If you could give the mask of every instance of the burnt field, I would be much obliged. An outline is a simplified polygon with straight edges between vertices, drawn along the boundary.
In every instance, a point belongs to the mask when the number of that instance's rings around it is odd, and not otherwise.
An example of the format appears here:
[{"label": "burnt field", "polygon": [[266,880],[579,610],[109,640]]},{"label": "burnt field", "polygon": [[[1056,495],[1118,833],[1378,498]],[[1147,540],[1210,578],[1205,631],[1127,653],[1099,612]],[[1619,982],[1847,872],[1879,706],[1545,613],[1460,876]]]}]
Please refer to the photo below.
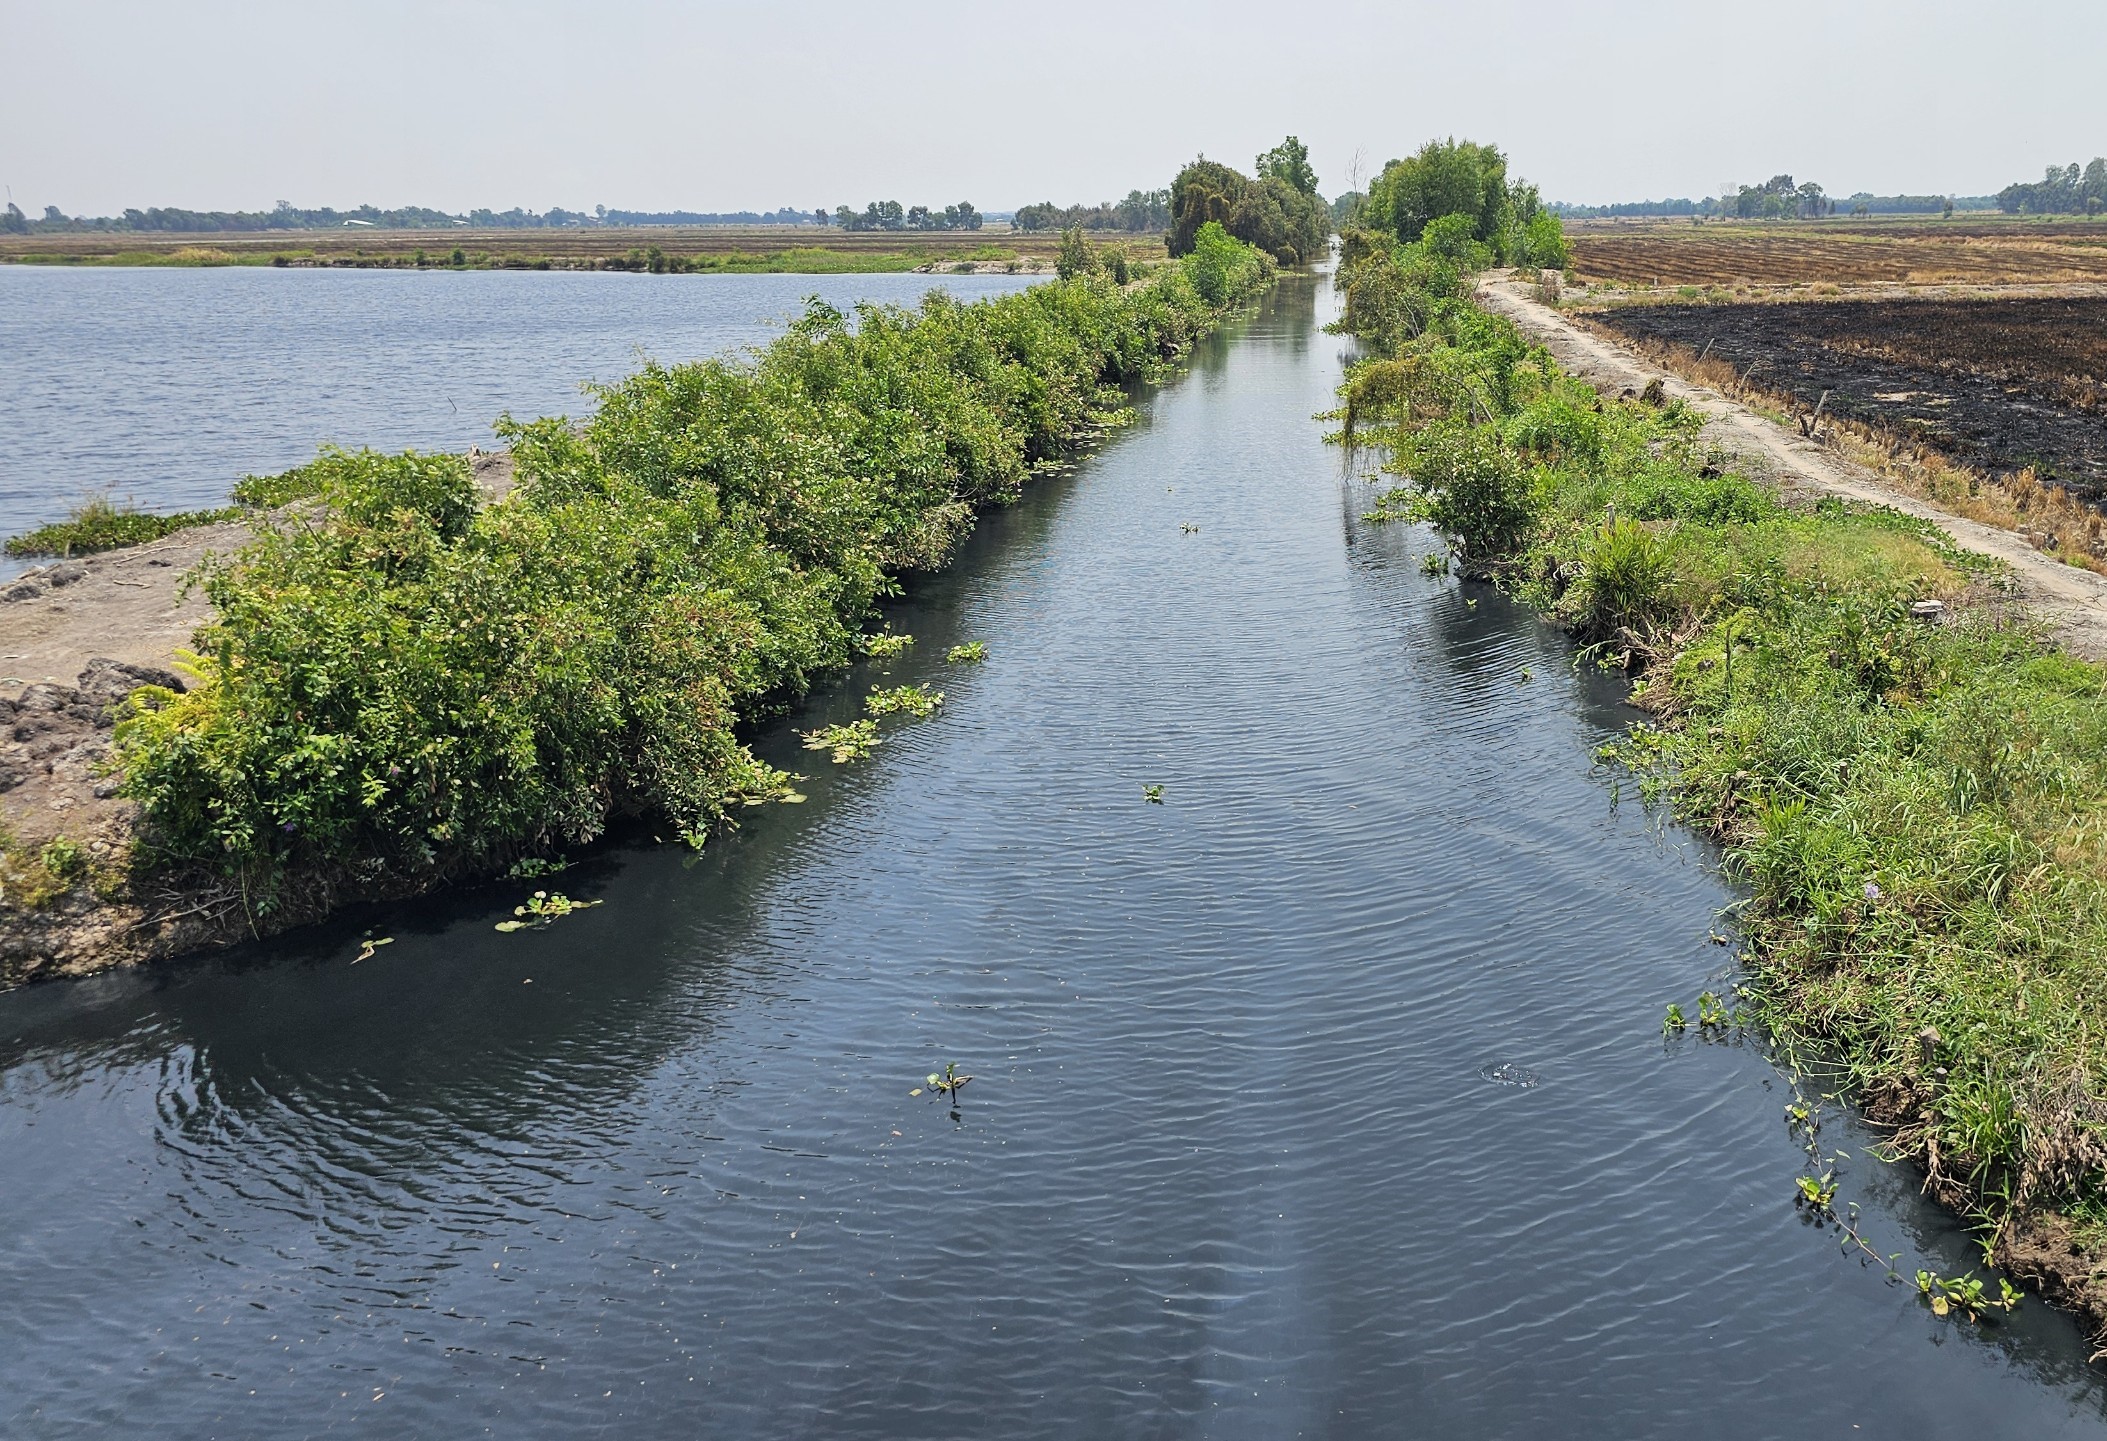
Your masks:
[{"label": "burnt field", "polygon": [[1577,222],[1570,228],[1574,270],[1583,277],[1634,286],[2057,284],[2107,282],[2107,223],[2000,218],[1944,221],[1689,222]]},{"label": "burnt field", "polygon": [[1592,322],[1648,350],[1680,349],[1685,370],[1700,357],[1718,379],[1726,367],[1758,389],[1788,397],[1804,412],[1813,410],[1827,392],[1826,413],[1915,440],[1996,478],[2028,468],[2095,503],[2107,498],[2107,298],[2087,296],[2013,299],[1852,301],[1752,304],[1629,306],[1595,313]]}]

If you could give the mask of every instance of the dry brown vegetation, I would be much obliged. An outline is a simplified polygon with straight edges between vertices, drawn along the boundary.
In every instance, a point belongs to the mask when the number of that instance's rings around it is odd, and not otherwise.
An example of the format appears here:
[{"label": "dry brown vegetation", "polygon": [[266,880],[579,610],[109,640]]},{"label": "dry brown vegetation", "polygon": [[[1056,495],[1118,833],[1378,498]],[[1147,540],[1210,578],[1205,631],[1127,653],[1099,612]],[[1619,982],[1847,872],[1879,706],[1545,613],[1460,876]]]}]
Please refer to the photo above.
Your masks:
[{"label": "dry brown vegetation", "polygon": [[[142,257],[181,263],[267,263],[276,256],[328,264],[411,263],[419,250],[441,265],[456,247],[479,264],[533,261],[601,263],[656,249],[671,257],[756,256],[795,252],[820,252],[850,260],[902,256],[939,261],[997,252],[1052,261],[1059,243],[1059,234],[987,230],[976,232],[846,232],[833,227],[765,226],[664,227],[630,228],[379,231],[365,229],[212,234],[91,233],[0,237],[0,261],[111,262],[122,257]],[[1162,259],[1165,255],[1160,236],[1104,236],[1123,245],[1132,260]]]},{"label": "dry brown vegetation", "polygon": [[1575,222],[1568,227],[1575,272],[1584,279],[1642,286],[2036,284],[2107,283],[2107,222],[2026,218],[1972,218],[1951,220],[1774,222],[1669,221]]}]

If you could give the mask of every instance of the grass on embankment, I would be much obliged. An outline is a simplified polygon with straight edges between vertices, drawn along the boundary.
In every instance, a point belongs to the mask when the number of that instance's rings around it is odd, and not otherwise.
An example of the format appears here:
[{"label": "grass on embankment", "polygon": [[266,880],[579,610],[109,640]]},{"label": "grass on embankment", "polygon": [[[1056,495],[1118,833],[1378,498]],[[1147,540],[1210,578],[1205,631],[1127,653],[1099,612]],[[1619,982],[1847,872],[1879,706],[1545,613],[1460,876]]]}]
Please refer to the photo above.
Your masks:
[{"label": "grass on embankment", "polygon": [[159,514],[141,511],[97,496],[75,507],[65,520],[54,522],[6,539],[4,553],[14,557],[70,557],[143,544],[187,528],[241,518],[245,512],[239,508]]},{"label": "grass on embankment", "polygon": [[[1355,437],[1387,448],[1402,484],[1376,512],[1426,519],[1446,533],[1469,570],[1499,582],[1566,627],[1595,655],[1644,670],[1639,698],[1658,718],[1611,751],[1657,797],[1725,843],[1728,867],[1751,893],[1740,913],[1749,1010],[1782,1046],[1839,1066],[1900,1152],[1922,1162],[1941,1197],[1977,1217],[1993,1253],[2099,1318],[2107,1312],[2090,1271],[2107,1241],[2107,671],[2057,650],[2000,604],[1999,572],[1916,519],[1832,502],[1793,509],[1702,450],[1698,417],[1677,404],[1603,401],[1502,320],[1473,309],[1453,264],[1360,236],[1347,245],[1345,325],[1375,345],[1342,392]],[[1952,602],[1945,625],[1912,618],[1912,601]]]},{"label": "grass on embankment", "polygon": [[786,796],[789,779],[748,753],[737,730],[851,661],[862,622],[906,573],[943,566],[984,507],[1013,501],[1035,468],[1073,454],[1127,405],[1123,383],[1164,374],[1235,307],[1270,281],[1272,262],[1210,225],[1193,254],[1128,288],[1093,272],[970,304],[934,291],[914,310],[866,305],[850,318],[819,302],[755,359],[655,366],[598,391],[593,419],[504,423],[519,483],[503,501],[484,505],[459,457],[334,452],[301,472],[252,485],[257,537],[234,557],[208,562],[201,582],[218,618],[199,633],[193,690],[154,696],[115,732],[126,794],[145,806],[140,864],[162,878],[187,878],[243,916],[312,916],[342,896],[416,888],[593,840],[616,814],[653,814],[695,845],[744,806]]},{"label": "grass on embankment", "polygon": [[96,496],[74,507],[67,518],[7,539],[3,552],[14,557],[72,557],[144,544],[191,527],[255,518],[258,513],[318,494],[326,480],[341,473],[345,466],[366,463],[351,453],[325,445],[317,461],[281,475],[247,476],[232,488],[233,505],[217,509],[170,513],[146,512]]}]

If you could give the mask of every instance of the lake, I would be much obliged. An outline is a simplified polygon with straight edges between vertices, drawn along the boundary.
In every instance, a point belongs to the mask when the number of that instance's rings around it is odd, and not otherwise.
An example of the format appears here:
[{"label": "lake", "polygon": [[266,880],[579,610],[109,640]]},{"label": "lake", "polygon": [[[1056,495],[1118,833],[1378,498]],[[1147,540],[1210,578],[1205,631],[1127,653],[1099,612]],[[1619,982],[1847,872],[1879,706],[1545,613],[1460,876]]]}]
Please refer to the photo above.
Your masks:
[{"label": "lake", "polygon": [[320,444],[457,451],[493,444],[491,422],[507,410],[519,418],[590,412],[582,380],[617,381],[647,356],[671,363],[765,345],[814,293],[844,310],[860,301],[912,304],[933,287],[971,298],[1022,288],[1032,277],[895,274],[691,276],[566,272],[0,267],[0,540],[63,517],[75,503],[98,493],[156,511],[217,507],[244,474],[279,472],[312,458]]}]

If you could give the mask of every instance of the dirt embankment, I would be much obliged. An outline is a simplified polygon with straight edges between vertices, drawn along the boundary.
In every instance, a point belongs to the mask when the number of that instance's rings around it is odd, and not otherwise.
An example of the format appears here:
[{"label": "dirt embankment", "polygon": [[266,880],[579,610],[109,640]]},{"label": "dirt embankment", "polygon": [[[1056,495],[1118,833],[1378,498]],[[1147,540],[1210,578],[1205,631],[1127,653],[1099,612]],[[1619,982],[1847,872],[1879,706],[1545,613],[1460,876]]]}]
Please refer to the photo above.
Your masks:
[{"label": "dirt embankment", "polygon": [[[140,685],[185,686],[178,654],[213,613],[203,596],[182,581],[208,554],[230,554],[250,538],[247,525],[230,523],[184,530],[145,545],[41,566],[0,585],[0,987],[47,976],[77,974],[231,942],[249,933],[238,904],[173,891],[162,894],[129,873],[127,862],[139,821],[139,807],[117,795],[108,745],[119,705]],[[470,458],[479,486],[492,500],[510,492],[513,471],[508,453],[475,453]],[[43,861],[47,853],[63,860],[55,871]]]},{"label": "dirt embankment", "polygon": [[1545,345],[1563,368],[1607,393],[1637,392],[1658,379],[1667,395],[1681,399],[1707,417],[1705,439],[1737,457],[1745,469],[1788,490],[1834,495],[1893,508],[1934,523],[1962,547],[2006,562],[2025,602],[2071,652],[2092,659],[2107,659],[2107,580],[2039,552],[2023,535],[1946,512],[1896,488],[1876,473],[1714,391],[1692,385],[1535,298],[1524,285],[1504,276],[1487,277],[1478,290],[1479,302],[1514,321],[1529,337]]}]

